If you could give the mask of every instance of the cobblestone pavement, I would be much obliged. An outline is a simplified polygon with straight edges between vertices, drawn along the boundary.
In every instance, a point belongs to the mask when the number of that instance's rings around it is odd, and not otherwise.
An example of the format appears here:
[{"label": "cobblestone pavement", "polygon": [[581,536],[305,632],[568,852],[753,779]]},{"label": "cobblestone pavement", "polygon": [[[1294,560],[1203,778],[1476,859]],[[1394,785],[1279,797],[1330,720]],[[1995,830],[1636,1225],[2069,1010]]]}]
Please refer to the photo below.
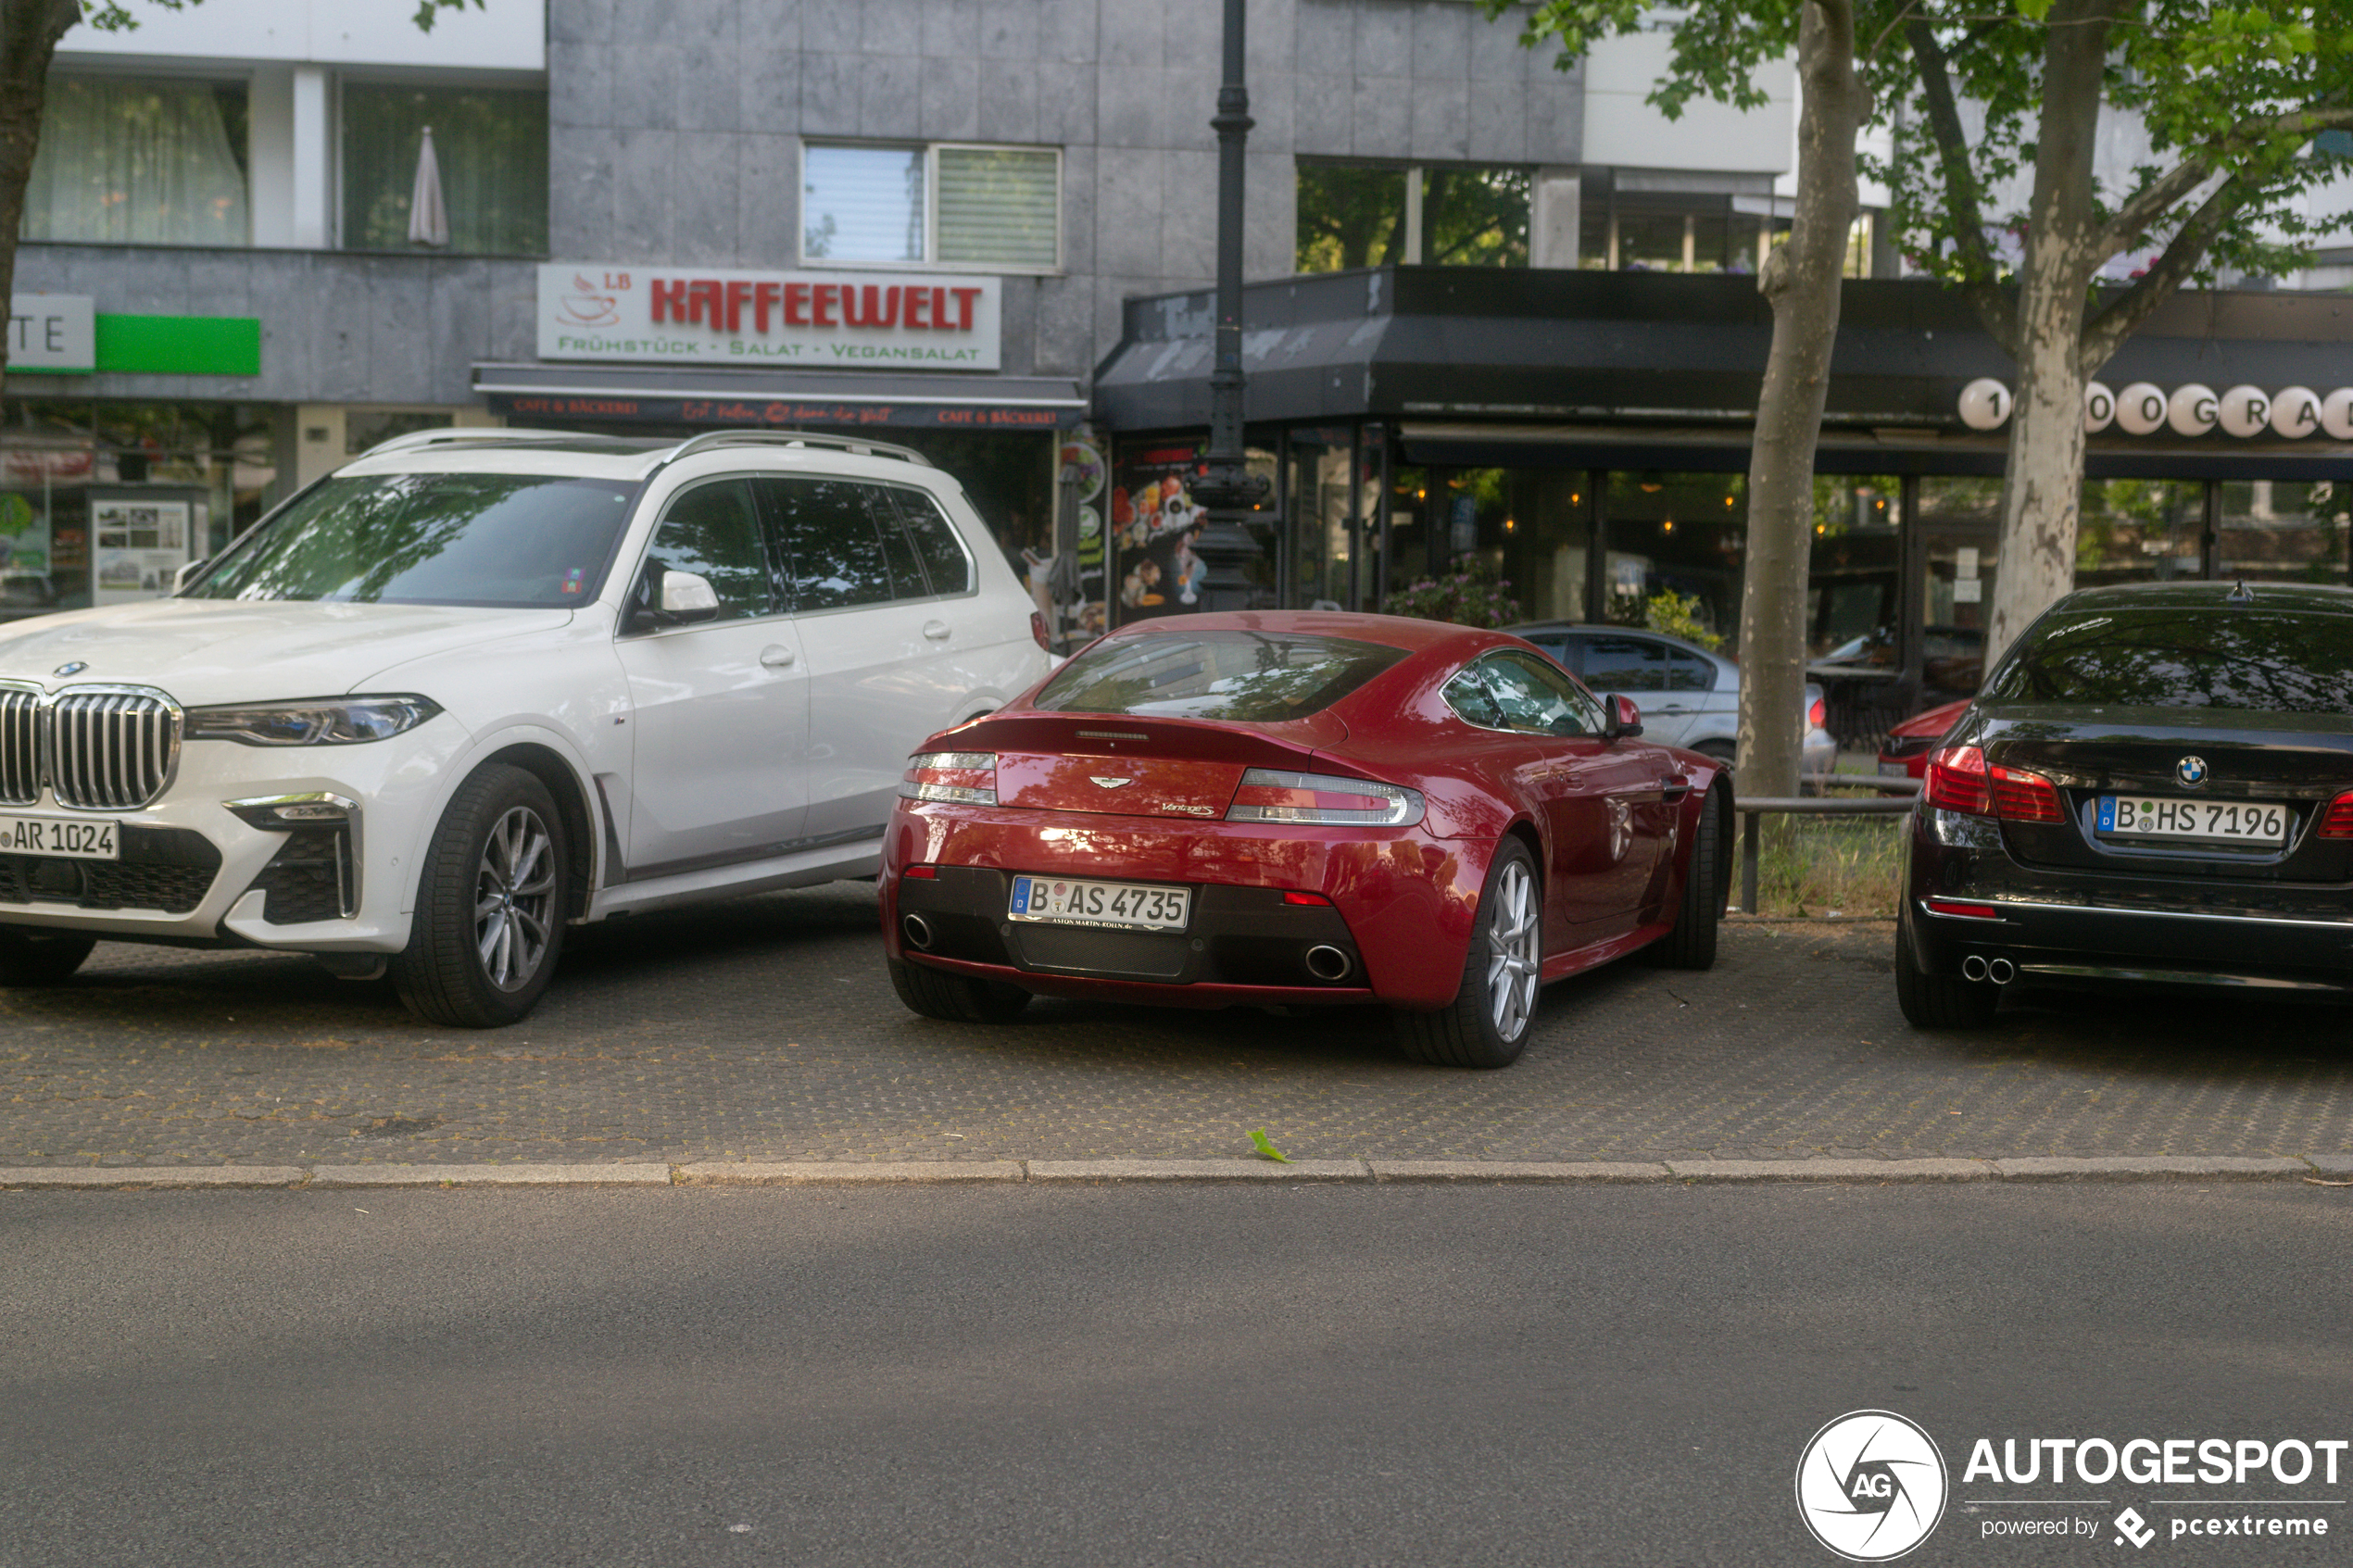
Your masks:
[{"label": "cobblestone pavement", "polygon": [[1191,1158],[1247,1155],[1258,1126],[1293,1157],[1481,1160],[2353,1153],[2353,1015],[2329,1009],[2055,997],[2007,1007],[1995,1029],[1974,1035],[1917,1035],[1894,1008],[1887,923],[1729,925],[1717,968],[1700,975],[1623,963],[1548,989],[1530,1049],[1514,1069],[1486,1073],[1418,1067],[1392,1055],[1383,1017],[1361,1010],[1296,1018],[1040,1001],[1014,1026],[943,1025],[905,1013],[883,975],[871,886],[846,884],[576,931],[556,986],[533,1020],[507,1032],[457,1032],[415,1024],[384,985],[336,981],[299,959],[105,946],[69,987],[0,992],[0,1165],[588,1160]]}]

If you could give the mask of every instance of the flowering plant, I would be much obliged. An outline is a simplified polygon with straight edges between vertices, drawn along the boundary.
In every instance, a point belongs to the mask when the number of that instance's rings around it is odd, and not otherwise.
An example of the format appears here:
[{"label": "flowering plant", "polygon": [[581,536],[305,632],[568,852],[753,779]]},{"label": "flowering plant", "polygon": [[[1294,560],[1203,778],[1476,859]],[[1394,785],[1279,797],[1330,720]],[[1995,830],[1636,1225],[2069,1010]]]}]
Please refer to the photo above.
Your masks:
[{"label": "flowering plant", "polygon": [[1469,557],[1452,574],[1426,580],[1390,593],[1381,603],[1383,613],[1450,622],[1480,629],[1501,627],[1522,620],[1520,605],[1508,592],[1510,582],[1500,578],[1494,566],[1482,559]]}]

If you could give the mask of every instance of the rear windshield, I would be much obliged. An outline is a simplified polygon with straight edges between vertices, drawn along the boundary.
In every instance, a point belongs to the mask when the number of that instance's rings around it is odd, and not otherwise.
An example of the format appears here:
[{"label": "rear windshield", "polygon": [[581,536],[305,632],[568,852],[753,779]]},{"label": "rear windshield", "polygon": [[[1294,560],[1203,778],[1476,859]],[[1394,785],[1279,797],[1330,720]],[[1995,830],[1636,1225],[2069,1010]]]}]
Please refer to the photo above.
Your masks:
[{"label": "rear windshield", "polygon": [[1993,700],[2162,708],[2208,708],[2301,714],[2353,715],[2353,617],[2284,614],[2235,608],[2197,608],[2169,611],[2086,611],[2052,617],[2037,627],[2032,641],[2007,659],[1985,694]]},{"label": "rear windshield", "polygon": [[1033,701],[1038,709],[1261,722],[1299,719],[1321,710],[1407,657],[1402,649],[1337,637],[1222,632],[1157,633],[1114,639],[1071,659]]},{"label": "rear windshield", "polygon": [[592,600],[600,587],[637,487],[632,483],[527,475],[443,472],[328,479],[238,543],[186,596],[195,598],[567,608]]}]

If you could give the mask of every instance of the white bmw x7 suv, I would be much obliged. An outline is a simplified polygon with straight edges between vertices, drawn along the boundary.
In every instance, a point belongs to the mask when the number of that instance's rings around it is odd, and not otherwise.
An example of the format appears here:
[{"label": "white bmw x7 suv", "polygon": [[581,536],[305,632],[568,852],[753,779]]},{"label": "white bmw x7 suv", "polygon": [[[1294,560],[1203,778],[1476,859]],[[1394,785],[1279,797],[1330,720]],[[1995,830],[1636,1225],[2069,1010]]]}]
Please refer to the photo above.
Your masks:
[{"label": "white bmw x7 suv", "polygon": [[907,754],[928,734],[998,707],[1051,668],[1033,607],[956,482],[906,449],[801,432],[716,432],[674,444],[510,430],[426,432],[384,443],[288,500],[215,558],[188,569],[172,598],[42,617],[0,627],[0,985],[52,984],[72,973],[98,938],[306,951],[350,978],[391,974],[409,1009],[434,1022],[487,1028],[521,1020],[549,984],[567,924],[773,888],[873,875]]}]

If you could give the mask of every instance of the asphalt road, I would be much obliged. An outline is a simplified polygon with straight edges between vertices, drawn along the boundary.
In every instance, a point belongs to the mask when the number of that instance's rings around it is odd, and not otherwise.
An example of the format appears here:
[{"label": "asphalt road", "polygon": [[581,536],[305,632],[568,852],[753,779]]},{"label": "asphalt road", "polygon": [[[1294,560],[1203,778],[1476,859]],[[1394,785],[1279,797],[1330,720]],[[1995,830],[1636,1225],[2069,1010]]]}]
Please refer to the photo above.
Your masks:
[{"label": "asphalt road", "polygon": [[1912,1562],[2137,1562],[2104,1522],[2128,1502],[2162,1529],[2196,1493],[2208,1511],[2292,1495],[2340,1533],[2324,1542],[2175,1541],[2160,1535],[2150,1558],[2264,1564],[2337,1562],[2347,1554],[2353,1485],[1992,1489],[2007,1499],[2096,1499],[2097,1540],[1987,1540],[1988,1520],[2045,1515],[2014,1500],[1991,1506],[1960,1470],[1976,1436],[2348,1437],[2348,1192],[2301,1184],[2024,1186],[1003,1188],[0,1195],[0,1565],[1834,1564],[1800,1527],[1792,1476],[1804,1443],[1823,1422],[1856,1408],[1890,1408],[1921,1423],[1951,1467],[1955,1499]]},{"label": "asphalt road", "polygon": [[0,1166],[637,1160],[1196,1158],[1247,1156],[1259,1126],[1295,1158],[1516,1160],[1922,1156],[2353,1155],[2353,1036],[2345,1010],[2146,999],[2122,1004],[2060,998],[2010,1008],[1982,1034],[1920,1035],[1896,1012],[1887,923],[1730,926],[1715,970],[1695,975],[1625,961],[1547,988],[1527,1055],[1500,1073],[1425,1068],[1394,1054],[1384,1017],[1367,1009],[1294,1018],[1041,1001],[1008,1028],[942,1024],[908,1014],[883,975],[873,887],[849,883],[581,929],[539,1013],[503,1032],[437,1030],[408,1019],[385,986],[340,982],[299,958],[106,946],[67,987],[0,992]]}]

